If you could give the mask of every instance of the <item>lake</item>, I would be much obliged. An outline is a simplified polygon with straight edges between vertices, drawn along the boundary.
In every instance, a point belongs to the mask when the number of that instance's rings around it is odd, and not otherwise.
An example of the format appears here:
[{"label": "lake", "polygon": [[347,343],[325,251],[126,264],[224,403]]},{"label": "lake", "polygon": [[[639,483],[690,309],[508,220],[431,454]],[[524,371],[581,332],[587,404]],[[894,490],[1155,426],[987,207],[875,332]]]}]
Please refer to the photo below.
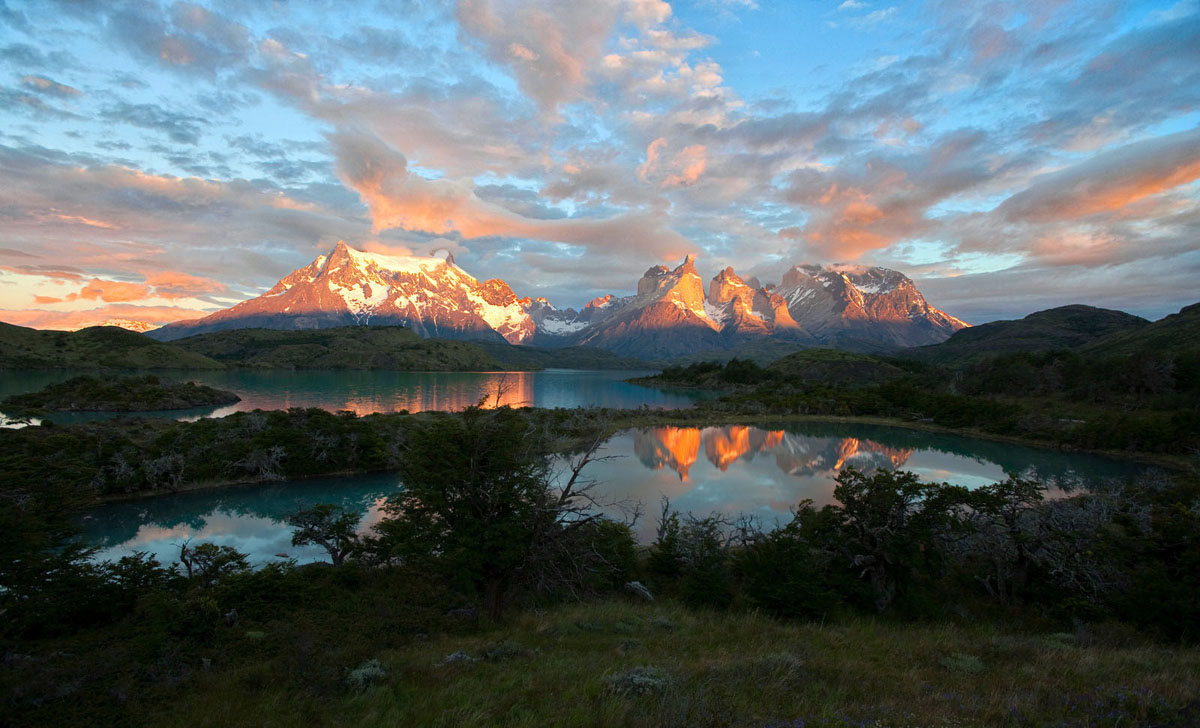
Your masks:
[{"label": "lake", "polygon": [[[623,381],[654,372],[610,370],[596,371],[549,369],[535,372],[406,372],[384,371],[252,371],[247,370],[162,372],[156,373],[165,381],[194,381],[235,392],[243,399],[235,405],[136,414],[187,419],[219,417],[238,411],[317,407],[331,411],[350,410],[362,415],[381,412],[441,410],[457,411],[482,401],[516,407],[567,408],[595,406],[626,409],[644,407],[672,409],[686,407],[713,394],[691,390],[666,390],[636,385]],[[0,401],[11,395],[40,390],[49,384],[88,372],[50,371],[4,371],[0,373]],[[116,413],[55,413],[50,419],[62,423],[112,418]]]},{"label": "lake", "polygon": [[[899,428],[853,424],[792,423],[782,427],[721,426],[709,427],[655,427],[624,431],[610,438],[601,454],[615,457],[590,464],[584,473],[599,482],[594,492],[613,506],[607,510],[616,517],[638,503],[646,511],[636,528],[642,543],[652,541],[659,501],[664,494],[682,512],[756,515],[766,525],[785,524],[798,501],[811,498],[818,506],[831,502],[835,475],[844,467],[902,469],[918,473],[922,479],[976,487],[1004,479],[1006,471],[1043,480],[1059,493],[1079,488],[1098,488],[1137,476],[1146,466],[1099,457]],[[178,545],[186,540],[228,545],[247,553],[256,565],[291,557],[303,562],[326,558],[320,548],[293,548],[284,518],[292,511],[326,501],[362,512],[364,531],[381,518],[384,499],[400,489],[395,476],[381,475],[318,479],[194,492],[106,505],[90,512],[84,520],[85,540],[101,548],[99,559],[116,558],[139,550],[155,553],[165,564],[177,559]]]}]

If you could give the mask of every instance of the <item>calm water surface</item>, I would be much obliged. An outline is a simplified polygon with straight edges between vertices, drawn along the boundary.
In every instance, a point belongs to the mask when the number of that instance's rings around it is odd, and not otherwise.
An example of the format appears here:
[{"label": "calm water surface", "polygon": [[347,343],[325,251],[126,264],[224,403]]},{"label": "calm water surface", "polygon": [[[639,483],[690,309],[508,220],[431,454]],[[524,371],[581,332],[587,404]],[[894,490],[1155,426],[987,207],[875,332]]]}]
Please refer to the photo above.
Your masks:
[{"label": "calm water surface", "polygon": [[[1007,471],[1038,478],[1061,490],[1097,487],[1136,476],[1145,466],[1087,455],[1071,454],[955,436],[876,426],[805,423],[778,429],[742,426],[645,428],[620,432],[609,441],[603,454],[617,457],[591,464],[586,473],[600,482],[596,490],[606,501],[628,507],[640,502],[648,513],[637,525],[643,543],[651,540],[658,501],[665,494],[680,511],[756,514],[765,524],[785,523],[797,502],[811,498],[818,506],[831,502],[834,476],[844,467],[902,469],[916,472],[924,479],[976,487],[1003,479]],[[339,504],[364,514],[364,531],[380,519],[383,501],[401,487],[394,475],[309,480],[190,493],[109,505],[92,511],[84,521],[86,540],[102,548],[99,558],[115,558],[137,551],[151,551],[166,563],[173,561],[183,540],[230,545],[248,554],[258,564],[289,557],[308,562],[325,558],[321,549],[292,547],[284,518],[290,512],[324,501]]]},{"label": "calm water surface", "polygon": [[[317,407],[332,411],[349,410],[362,414],[399,411],[460,410],[481,400],[518,407],[565,408],[596,406],[616,408],[683,408],[711,394],[685,390],[672,391],[629,384],[623,380],[652,373],[643,371],[592,371],[551,369],[535,372],[405,372],[381,371],[194,371],[158,373],[163,380],[194,381],[235,392],[243,399],[235,405],[139,414],[189,419],[224,416],[237,411],[284,409],[292,407]],[[34,372],[0,371],[0,401],[10,395],[34,391],[82,372]],[[57,413],[50,418],[63,423],[115,417],[113,413]]]}]

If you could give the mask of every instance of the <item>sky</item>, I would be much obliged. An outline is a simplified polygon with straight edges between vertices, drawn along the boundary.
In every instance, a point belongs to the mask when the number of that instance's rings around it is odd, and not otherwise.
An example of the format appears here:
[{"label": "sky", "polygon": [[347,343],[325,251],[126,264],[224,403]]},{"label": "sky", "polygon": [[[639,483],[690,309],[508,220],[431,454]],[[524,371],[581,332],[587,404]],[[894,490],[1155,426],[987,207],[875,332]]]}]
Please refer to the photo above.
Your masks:
[{"label": "sky", "polygon": [[265,292],[275,281],[344,240],[353,247],[387,253],[453,254],[459,265],[480,279],[501,277],[521,296],[544,296],[561,308],[607,293],[629,294],[646,268],[694,255],[705,278],[728,266],[768,284],[795,264],[849,262],[897,268],[913,278],[931,304],[974,324],[1082,302],[1159,318],[1200,298],[1200,1],[734,0],[497,0],[350,2],[327,0],[214,0],[196,3],[147,0],[0,0],[0,321],[63,329],[115,318],[157,323],[192,318]]}]

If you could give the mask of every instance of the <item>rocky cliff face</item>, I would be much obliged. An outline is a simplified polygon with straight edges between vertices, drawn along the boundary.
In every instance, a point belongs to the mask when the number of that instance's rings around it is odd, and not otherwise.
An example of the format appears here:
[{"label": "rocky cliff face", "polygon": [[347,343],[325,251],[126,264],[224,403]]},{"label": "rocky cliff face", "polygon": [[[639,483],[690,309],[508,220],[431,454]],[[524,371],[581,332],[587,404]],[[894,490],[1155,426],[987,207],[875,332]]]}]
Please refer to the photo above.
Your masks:
[{"label": "rocky cliff face", "polygon": [[404,325],[427,337],[502,339],[514,344],[597,346],[626,356],[655,360],[708,351],[734,350],[747,342],[775,339],[801,346],[827,345],[870,350],[938,343],[967,324],[928,305],[911,280],[899,271],[858,266],[796,266],[784,273],[780,286],[761,285],[757,279],[742,279],[730,266],[709,280],[707,291],[691,255],[675,268],[654,265],[639,279],[634,296],[599,296],[579,310],[557,308],[544,298],[519,298],[504,280],[479,281],[457,266],[452,257],[389,256],[358,251],[340,242],[333,251],[283,278],[265,294],[198,320],[171,324],[151,334],[164,340],[223,329],[254,327],[296,329],[354,325]]},{"label": "rocky cliff face", "polygon": [[879,267],[802,265],[793,267],[784,274],[781,285],[771,290],[785,301],[792,318],[825,345],[859,344],[858,348],[886,348],[915,346],[942,341],[968,324],[929,305],[911,280],[901,272]]}]

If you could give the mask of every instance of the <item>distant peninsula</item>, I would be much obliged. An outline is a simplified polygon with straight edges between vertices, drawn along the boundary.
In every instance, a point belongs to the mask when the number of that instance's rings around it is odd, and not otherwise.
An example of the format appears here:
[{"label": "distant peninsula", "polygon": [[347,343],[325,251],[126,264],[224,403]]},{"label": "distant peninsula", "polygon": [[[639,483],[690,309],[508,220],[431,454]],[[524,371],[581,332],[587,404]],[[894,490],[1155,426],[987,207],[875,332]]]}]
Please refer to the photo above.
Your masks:
[{"label": "distant peninsula", "polygon": [[36,392],[10,396],[2,402],[3,406],[27,411],[104,412],[132,412],[187,409],[195,407],[231,404],[240,401],[240,397],[232,392],[190,382],[165,382],[153,375],[127,377],[101,378],[90,376],[80,376],[50,385]]}]

